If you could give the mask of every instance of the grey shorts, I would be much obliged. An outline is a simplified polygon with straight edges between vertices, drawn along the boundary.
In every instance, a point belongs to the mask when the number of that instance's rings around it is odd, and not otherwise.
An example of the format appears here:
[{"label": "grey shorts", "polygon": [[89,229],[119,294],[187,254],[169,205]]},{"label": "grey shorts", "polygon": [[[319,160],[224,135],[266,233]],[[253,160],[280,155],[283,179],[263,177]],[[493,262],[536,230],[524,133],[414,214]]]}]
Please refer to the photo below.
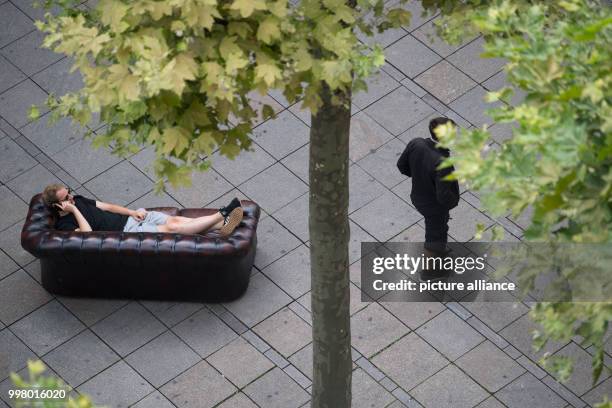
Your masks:
[{"label": "grey shorts", "polygon": [[[165,224],[169,216],[161,212],[153,211],[149,211],[146,216],[144,220],[139,221],[134,218],[130,216],[127,221],[124,227],[123,232],[158,232],[157,226]],[[144,208],[140,208],[137,210],[145,210]]]}]

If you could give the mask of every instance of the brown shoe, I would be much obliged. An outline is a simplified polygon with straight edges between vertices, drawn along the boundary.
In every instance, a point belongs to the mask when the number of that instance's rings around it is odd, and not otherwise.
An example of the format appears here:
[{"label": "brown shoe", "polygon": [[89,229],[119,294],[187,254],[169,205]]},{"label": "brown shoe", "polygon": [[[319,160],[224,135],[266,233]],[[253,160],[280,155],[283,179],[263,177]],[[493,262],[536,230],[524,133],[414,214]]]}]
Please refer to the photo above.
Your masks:
[{"label": "brown shoe", "polygon": [[229,215],[225,217],[223,225],[219,230],[220,236],[226,237],[230,235],[235,229],[239,225],[243,218],[243,211],[242,207],[238,207],[231,211]]}]

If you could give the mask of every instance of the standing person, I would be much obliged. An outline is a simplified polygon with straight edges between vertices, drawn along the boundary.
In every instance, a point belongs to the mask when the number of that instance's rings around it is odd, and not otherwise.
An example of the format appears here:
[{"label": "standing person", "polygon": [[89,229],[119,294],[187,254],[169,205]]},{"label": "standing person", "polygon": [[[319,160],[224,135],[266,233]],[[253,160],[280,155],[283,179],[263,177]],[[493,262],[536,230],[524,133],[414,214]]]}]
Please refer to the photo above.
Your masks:
[{"label": "standing person", "polygon": [[[437,126],[450,123],[456,128],[456,123],[451,119],[443,117],[436,117],[429,122],[430,139],[416,138],[409,142],[398,161],[397,166],[401,173],[412,178],[411,200],[416,209],[425,217],[425,255],[428,257],[445,255],[446,251],[449,215],[450,210],[458,205],[459,199],[459,187],[457,181],[448,181],[442,179],[454,171],[453,166],[438,170],[440,163],[451,154],[449,150],[438,146],[438,139],[434,131]],[[447,276],[449,271],[424,269],[421,272],[421,280],[438,280]]]}]

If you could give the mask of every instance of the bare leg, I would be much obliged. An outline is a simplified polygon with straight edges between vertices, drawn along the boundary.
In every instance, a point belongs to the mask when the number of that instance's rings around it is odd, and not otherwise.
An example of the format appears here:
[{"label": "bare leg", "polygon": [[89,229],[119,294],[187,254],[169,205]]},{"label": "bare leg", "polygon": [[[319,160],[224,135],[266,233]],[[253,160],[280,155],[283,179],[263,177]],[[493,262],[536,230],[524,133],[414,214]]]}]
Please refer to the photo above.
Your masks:
[{"label": "bare leg", "polygon": [[187,234],[195,234],[207,231],[211,229],[219,229],[223,224],[223,216],[218,212],[212,215],[209,215],[196,218],[180,217],[169,217],[167,223],[157,227],[160,232],[173,232]]}]

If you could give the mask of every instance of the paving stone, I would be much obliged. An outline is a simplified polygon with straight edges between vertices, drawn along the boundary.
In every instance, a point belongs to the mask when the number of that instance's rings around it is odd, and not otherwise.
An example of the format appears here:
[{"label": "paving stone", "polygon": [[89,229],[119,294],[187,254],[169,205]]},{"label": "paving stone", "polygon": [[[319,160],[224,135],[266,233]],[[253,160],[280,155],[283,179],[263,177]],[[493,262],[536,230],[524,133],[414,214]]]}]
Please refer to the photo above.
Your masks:
[{"label": "paving stone", "polygon": [[485,341],[458,359],[456,363],[459,367],[473,378],[482,386],[492,393],[496,392],[526,371],[522,367],[489,341]]},{"label": "paving stone", "polygon": [[246,395],[240,392],[234,395],[230,398],[225,401],[216,408],[258,408]]},{"label": "paving stone", "polygon": [[390,132],[397,136],[435,111],[432,108],[422,101],[405,87],[400,87],[385,96],[374,104],[365,109],[365,112]]},{"label": "paving stone", "polygon": [[605,396],[607,396],[609,401],[612,397],[612,378],[608,378],[608,379],[601,383],[583,396],[581,398],[589,404],[593,406],[597,403],[601,403],[604,399]]},{"label": "paving stone", "polygon": [[282,369],[286,368],[290,363],[279,353],[275,350],[271,348],[270,347],[264,354],[268,359],[274,363],[274,364]]},{"label": "paving stone", "polygon": [[233,302],[225,304],[226,308],[245,324],[250,327],[263,320],[291,302],[291,298],[274,284],[265,276],[258,274],[251,279],[249,289],[241,298]]},{"label": "paving stone", "polygon": [[299,350],[312,341],[312,331],[311,327],[288,308],[284,308],[279,311],[254,327],[253,331],[257,334],[284,356],[287,357]]},{"label": "paving stone", "polygon": [[515,106],[523,102],[527,94],[527,92],[517,87],[512,86],[508,81],[506,73],[502,70],[490,78],[486,81],[482,83],[483,87],[490,91],[497,91],[503,87],[509,86],[513,88],[514,92],[510,102],[511,105]]},{"label": "paving stone", "polygon": [[128,356],[125,360],[128,363],[155,387],[159,387],[201,360],[201,358],[173,333],[168,330]]},{"label": "paving stone", "polygon": [[309,127],[311,126],[311,112],[308,108],[303,108],[302,103],[303,105],[303,101],[299,101],[289,107],[289,110],[305,124]]},{"label": "paving stone", "polygon": [[408,77],[413,78],[420,74],[439,61],[441,58],[427,47],[410,35],[407,35],[386,49],[386,59]]},{"label": "paving stone", "polygon": [[2,167],[0,170],[0,181],[5,183],[23,173],[37,164],[36,160],[35,160],[14,141],[9,138],[0,139],[0,160],[2,163]]},{"label": "paving stone", "polygon": [[[28,206],[10,190],[4,186],[0,186],[0,211],[2,214],[2,219],[0,219],[0,230],[7,229],[21,219],[27,214]],[[20,224],[18,228],[22,228]]]},{"label": "paving stone", "polygon": [[45,186],[54,183],[61,183],[63,182],[41,165],[37,163],[37,165],[18,176],[9,182],[7,186],[24,201],[29,202],[34,195],[42,192]]},{"label": "paving stone", "polygon": [[408,143],[415,138],[419,137],[422,138],[430,138],[429,126],[429,122],[433,119],[437,117],[441,116],[438,112],[432,111],[433,112],[424,119],[420,121],[398,136],[399,139],[403,141],[407,144]]},{"label": "paving stone", "polygon": [[259,221],[257,234],[258,236],[258,246],[255,261],[255,266],[262,269],[300,245],[300,241],[279,223],[271,217],[267,217]]},{"label": "paving stone", "polygon": [[[582,395],[589,391],[593,387],[592,368],[592,356],[580,347],[575,342],[571,342],[555,353],[553,357],[566,357],[572,360],[573,364],[573,368],[572,373],[568,380],[564,385],[577,395]],[[611,375],[604,369],[595,385],[596,385],[602,382]]]},{"label": "paving stone", "polygon": [[511,383],[495,394],[495,397],[508,407],[511,408],[536,407],[542,407],[546,406],[548,408],[565,407],[566,402],[530,373],[525,373]]},{"label": "paving stone", "polygon": [[132,202],[127,206],[130,208],[135,208],[133,209],[142,208],[167,207],[174,207],[181,208],[182,206],[171,197],[167,193],[163,192],[159,195],[153,191],[151,191],[146,194]]},{"label": "paving stone", "polygon": [[423,14],[424,10],[422,6],[420,1],[416,0],[408,0],[406,3],[402,4],[397,1],[394,1],[395,6],[398,6],[411,13],[411,18],[409,24],[403,27],[409,31],[413,31],[417,29],[425,23],[435,17],[439,13],[435,12],[434,13],[428,12],[424,17]]},{"label": "paving stone", "polygon": [[534,361],[536,361],[546,352],[554,353],[563,347],[565,345],[558,342],[548,342],[544,348],[538,352],[534,352],[532,344],[532,332],[539,327],[530,318],[527,313],[499,332],[499,334],[521,352]]},{"label": "paving stone", "polygon": [[586,404],[574,394],[570,390],[550,376],[547,376],[541,380],[545,384],[556,393],[566,401],[570,403],[569,405],[573,408],[583,408]]},{"label": "paving stone", "polygon": [[273,214],[274,218],[300,239],[305,242],[309,240],[309,194],[305,193]]},{"label": "paving stone", "polygon": [[0,381],[3,380],[9,376],[10,372],[15,372],[26,366],[27,359],[35,359],[36,355],[25,345],[8,329],[0,330]]},{"label": "paving stone", "polygon": [[504,405],[502,404],[496,399],[492,396],[491,396],[476,406],[476,408],[504,408]]},{"label": "paving stone", "polygon": [[413,224],[413,225],[391,239],[392,242],[425,242],[425,229],[421,225],[417,224]]},{"label": "paving stone", "polygon": [[22,270],[20,270],[8,276],[0,281],[0,319],[4,324],[9,325],[51,300],[52,298],[41,286]]},{"label": "paving stone", "polygon": [[350,236],[349,245],[349,263],[355,262],[357,260],[361,257],[361,242],[376,242],[375,238],[369,234],[357,224],[349,219]]},{"label": "paving stone", "polygon": [[309,143],[289,155],[280,161],[287,168],[294,174],[300,178],[304,183],[309,184]]},{"label": "paving stone", "polygon": [[192,178],[192,183],[191,187],[185,188],[174,188],[169,185],[166,189],[167,193],[184,207],[189,208],[201,207],[231,190],[234,187],[229,183],[218,173],[212,168],[202,172],[194,172]]},{"label": "paving stone", "polygon": [[172,403],[178,407],[191,407],[206,408],[215,406],[235,392],[236,388],[212,367],[205,361],[201,361],[159,389]]},{"label": "paving stone", "polygon": [[453,361],[483,341],[485,338],[474,329],[450,311],[446,310],[441,313],[428,322],[422,325],[416,332],[449,359]]},{"label": "paving stone", "polygon": [[158,391],[155,391],[147,396],[141,400],[135,405],[132,407],[137,408],[174,408],[174,405],[165,397]]},{"label": "paving stone", "polygon": [[68,57],[62,59],[59,61],[32,76],[32,80],[49,93],[52,93],[58,97],[62,96],[69,92],[75,92],[82,88],[84,84],[82,78],[82,76],[78,70],[70,72],[74,62],[72,58]]},{"label": "paving stone", "polygon": [[309,399],[309,395],[286,374],[277,367],[264,375],[254,382],[247,386],[243,391],[260,406],[268,408],[286,408],[299,407]]},{"label": "paving stone", "polygon": [[365,157],[393,138],[393,136],[364,112],[360,112],[351,117],[350,136],[350,146],[349,156],[352,161],[357,161]]},{"label": "paving stone", "polygon": [[[377,44],[384,48],[388,46],[399,39],[408,34],[407,31],[401,28],[390,28],[380,33],[374,27],[372,36],[367,35],[357,28],[356,35],[359,40],[364,43],[372,47]],[[365,18],[368,23],[374,23],[374,18],[372,13],[368,13],[368,14]],[[385,9],[389,9],[386,6]]]},{"label": "paving stone", "polygon": [[348,210],[349,214],[359,209],[384,194],[386,191],[385,187],[374,178],[368,174],[360,167],[356,165],[351,165],[349,168],[349,206]]},{"label": "paving stone", "polygon": [[153,187],[153,183],[129,162],[124,161],[102,173],[83,185],[89,190],[93,192],[97,197],[101,197],[103,201],[121,205],[126,205],[150,191]]},{"label": "paving stone", "polygon": [[486,228],[493,224],[492,220],[485,216],[479,211],[470,205],[464,200],[460,199],[458,207],[454,208],[450,213],[449,228],[449,234],[459,242],[465,242],[472,238],[476,232],[476,225],[479,223],[484,224],[485,228]]},{"label": "paving stone", "polygon": [[[414,330],[423,324],[436,316],[446,309],[444,305],[430,296],[432,301],[416,302],[386,301],[381,303],[385,308],[412,330]],[[385,296],[380,300],[392,299],[391,294]]]},{"label": "paving stone", "polygon": [[259,204],[267,213],[273,213],[303,194],[308,190],[308,186],[286,168],[279,163],[277,163],[258,174],[240,186],[241,190]]},{"label": "paving stone", "polygon": [[[404,326],[401,322],[377,303],[373,303],[353,316],[352,315],[351,321],[352,343],[358,351],[368,358],[382,350],[409,332],[408,328]],[[386,333],[382,337],[380,333]]]},{"label": "paving stone", "polygon": [[42,70],[62,58],[62,54],[56,53],[46,48],[41,47],[46,34],[38,30],[34,30],[28,34],[3,48],[0,53],[27,75],[30,76]]},{"label": "paving stone", "polygon": [[480,127],[484,124],[489,125],[493,123],[492,119],[484,113],[487,109],[491,109],[499,106],[503,103],[499,101],[493,103],[489,103],[484,100],[487,91],[480,86],[476,86],[449,104],[448,106],[476,127]]},{"label": "paving stone", "polygon": [[29,32],[34,30],[35,28],[31,20],[9,1],[0,6],[0,48],[3,47]]},{"label": "paving stone", "polygon": [[193,302],[180,302],[158,301],[141,301],[139,302],[160,320],[169,327],[173,326],[204,307],[204,304]]},{"label": "paving stone", "polygon": [[297,383],[303,388],[308,388],[312,386],[312,382],[298,370],[298,369],[291,365],[289,365],[282,370],[288,375]]},{"label": "paving stone", "polygon": [[421,27],[411,33],[412,35],[434,51],[439,55],[445,58],[465,45],[474,39],[475,37],[470,38],[457,45],[451,45],[449,44],[436,34],[436,28],[434,24],[438,21],[438,17],[421,26]]},{"label": "paving stone", "polygon": [[96,149],[92,146],[90,139],[82,139],[64,149],[64,150],[50,157],[61,165],[64,170],[80,182],[84,183],[120,162],[121,158],[112,154],[104,148]]},{"label": "paving stone", "polygon": [[15,323],[9,328],[31,349],[40,356],[45,354],[81,331],[85,327],[77,319],[56,300],[52,300],[32,313]]},{"label": "paving stone", "polygon": [[262,270],[261,271],[292,297],[296,299],[310,290],[311,283],[310,278],[310,251],[303,245],[300,246]]},{"label": "paving stone", "polygon": [[[404,150],[406,146],[403,142],[397,139],[392,139],[363,158],[356,163],[368,173],[377,179],[381,183],[390,189],[404,180],[406,176],[399,172],[395,164]],[[380,165],[386,163],[389,165]]]},{"label": "paving stone", "polygon": [[119,360],[121,358],[114,352],[89,330],[85,330],[68,341],[53,350],[44,357],[44,361],[56,372],[73,387],[77,387],[83,383]]},{"label": "paving stone", "polygon": [[[213,168],[221,174],[231,183],[236,186],[244,182],[262,171],[268,167],[275,163],[275,159],[256,143],[253,143],[251,147],[254,151],[243,151],[236,157],[232,160],[217,153],[213,154],[212,162]],[[292,137],[289,133],[286,137]]]},{"label": "paving stone", "polygon": [[237,338],[207,358],[207,361],[216,368],[228,379],[234,384],[240,388],[245,386],[275,366],[256,349],[245,340],[241,338]]},{"label": "paving stone", "polygon": [[[20,240],[22,227],[22,223],[17,223],[2,231],[0,235],[0,248],[16,262],[20,265],[23,266],[27,265],[36,258],[22,248]],[[25,217],[25,209],[23,213]],[[2,320],[1,316],[0,320]]]},{"label": "paving stone", "polygon": [[154,147],[150,146],[141,150],[137,153],[131,156],[128,160],[137,168],[153,181],[157,180],[153,167],[156,156]]},{"label": "paving stone", "polygon": [[520,357],[516,359],[517,362],[537,378],[541,380],[542,379],[548,374],[545,371],[523,355],[520,356]]},{"label": "paving stone", "polygon": [[165,328],[152,314],[139,304],[134,301],[92,326],[92,330],[120,355],[124,357],[163,332]]},{"label": "paving stone", "polygon": [[363,408],[384,407],[395,399],[389,392],[369,376],[361,369],[358,369],[353,372],[352,379],[352,396],[351,407],[356,408]]},{"label": "paving stone", "polygon": [[80,393],[89,395],[95,403],[100,405],[107,404],[115,408],[126,408],[154,390],[139,374],[122,361],[120,361],[115,364],[95,377],[80,386],[77,390]]},{"label": "paving stone", "polygon": [[252,137],[255,142],[277,159],[280,159],[309,142],[309,128],[299,120],[289,111],[285,110],[280,113],[275,119],[271,119],[254,129]]},{"label": "paving stone", "polygon": [[[367,91],[361,91],[352,96],[352,101],[358,108],[363,109],[370,105],[401,85],[387,73],[381,70],[367,78],[365,81],[368,87]],[[402,36],[408,33],[403,32]]]},{"label": "paving stone", "polygon": [[[410,390],[449,363],[440,353],[439,353],[414,333],[410,333],[395,343],[373,358],[372,362],[394,381],[406,390]],[[409,371],[405,367],[410,367]]]},{"label": "paving stone", "polygon": [[448,104],[466,92],[473,87],[477,85],[473,80],[450,64],[444,59],[415,78],[415,82],[421,86],[442,102]]},{"label": "paving stone", "polygon": [[387,377],[386,377],[382,379],[380,382],[380,383],[383,387],[389,391],[392,391],[399,387],[395,384],[392,380]]},{"label": "paving stone", "polygon": [[[251,108],[255,111],[257,115],[254,120],[253,118],[254,126],[256,126],[263,122],[262,111],[264,105],[268,105],[272,108],[275,113],[277,113],[283,110],[283,106],[280,104],[273,98],[268,95],[262,95],[257,91],[252,91],[247,94]],[[230,119],[233,123],[237,123],[236,118],[231,115]]]},{"label": "paving stone", "polygon": [[5,277],[11,274],[19,269],[19,266],[4,252],[0,250],[0,280]]},{"label": "paving stone", "polygon": [[47,107],[43,105],[48,95],[30,79],[26,79],[13,87],[0,94],[0,115],[14,127],[18,129],[30,122],[31,120],[28,116],[31,105],[37,105],[41,115],[48,111]]},{"label": "paving stone", "polygon": [[[25,75],[5,58],[0,56],[0,93],[1,93],[8,89],[27,78],[27,76]],[[0,6],[1,10],[3,6]]]},{"label": "paving stone", "polygon": [[483,82],[501,69],[506,63],[505,59],[495,58],[481,58],[480,56],[484,51],[483,47],[484,39],[480,37],[459,50],[447,58],[447,60],[464,72],[477,82]]},{"label": "paving stone", "polygon": [[406,77],[404,74],[392,65],[387,62],[386,62],[381,66],[381,70],[385,71],[388,74],[394,79],[397,81],[403,81]]},{"label": "paving stone", "polygon": [[499,294],[503,299],[507,299],[509,301],[493,302],[467,302],[463,304],[467,309],[481,320],[492,329],[497,332],[524,314],[528,312],[528,308],[508,294]]},{"label": "paving stone", "polygon": [[512,137],[514,127],[512,123],[496,123],[488,129],[494,141],[502,145],[504,142]]},{"label": "paving stone", "polygon": [[202,357],[205,358],[209,355],[230,342],[237,337],[237,334],[233,331],[222,321],[208,309],[204,308],[186,319],[171,329],[176,334],[192,348]]},{"label": "paving stone", "polygon": [[388,191],[370,203],[350,215],[350,218],[378,240],[384,242],[401,232],[406,224],[411,224],[417,222],[421,215],[413,208],[400,199],[393,193]]},{"label": "paving stone", "polygon": [[127,304],[129,301],[116,299],[99,299],[89,298],[67,297],[57,296],[57,299],[80,320],[88,326],[94,325],[96,323]]},{"label": "paving stone", "polygon": [[[24,405],[17,405],[17,400],[10,398],[8,394],[9,390],[17,388],[11,378],[7,378],[0,382],[0,399],[3,399],[6,403],[6,405],[12,408],[22,408]],[[26,365],[26,360],[23,360],[23,368],[14,371],[23,379],[28,380],[30,377],[28,368]],[[50,376],[59,377],[58,374],[48,367],[45,367],[44,376]],[[74,391],[70,392],[69,390],[68,395],[75,396],[76,392]],[[36,358],[32,358],[31,360],[36,361]],[[1,404],[0,402],[0,406],[4,406]]]},{"label": "paving stone", "polygon": [[465,408],[472,407],[488,397],[488,393],[481,387],[453,365],[449,365],[437,373],[415,388],[412,393],[417,400],[422,402],[425,406],[429,406],[443,408]]},{"label": "paving stone", "polygon": [[292,355],[288,360],[303,373],[307,378],[312,379],[313,377],[313,349],[312,342],[297,352]]},{"label": "paving stone", "polygon": [[500,348],[502,349],[508,346],[509,343],[487,326],[475,317],[471,316],[465,320],[474,328],[480,333]]},{"label": "paving stone", "polygon": [[[35,0],[11,0],[14,5],[19,8],[22,12],[28,16],[33,20],[44,20],[44,15],[47,10],[44,8],[39,6],[34,8]],[[56,15],[61,10],[56,4],[48,11],[52,13],[50,14]]]}]

